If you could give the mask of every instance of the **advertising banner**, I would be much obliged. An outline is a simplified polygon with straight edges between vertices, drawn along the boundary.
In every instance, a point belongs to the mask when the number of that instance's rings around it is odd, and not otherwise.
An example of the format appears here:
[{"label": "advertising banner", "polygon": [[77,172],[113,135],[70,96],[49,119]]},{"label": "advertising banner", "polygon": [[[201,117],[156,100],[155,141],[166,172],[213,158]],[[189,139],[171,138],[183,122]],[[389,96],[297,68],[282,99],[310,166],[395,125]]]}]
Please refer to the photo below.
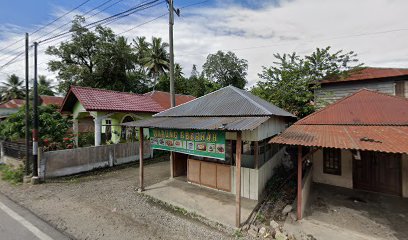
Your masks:
[{"label": "advertising banner", "polygon": [[157,149],[177,152],[181,153],[185,153],[191,155],[214,158],[218,159],[225,160],[225,132],[221,131],[205,130],[189,130],[167,129],[160,129],[150,128],[150,137],[151,145],[153,149]]}]

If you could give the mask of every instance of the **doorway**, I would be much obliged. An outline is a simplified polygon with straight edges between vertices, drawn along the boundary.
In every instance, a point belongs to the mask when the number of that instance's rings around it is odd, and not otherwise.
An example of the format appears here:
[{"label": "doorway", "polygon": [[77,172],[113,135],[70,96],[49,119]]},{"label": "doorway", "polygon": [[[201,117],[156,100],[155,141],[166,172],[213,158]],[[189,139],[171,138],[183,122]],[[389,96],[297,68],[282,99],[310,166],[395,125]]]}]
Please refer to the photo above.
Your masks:
[{"label": "doorway", "polygon": [[174,177],[187,176],[187,161],[188,155],[186,154],[181,153],[173,152],[174,156],[173,161],[173,173]]},{"label": "doorway", "polygon": [[361,160],[353,160],[353,182],[354,188],[359,189],[401,196],[402,189],[401,170],[401,154],[395,154],[378,152],[368,151],[361,151]]}]

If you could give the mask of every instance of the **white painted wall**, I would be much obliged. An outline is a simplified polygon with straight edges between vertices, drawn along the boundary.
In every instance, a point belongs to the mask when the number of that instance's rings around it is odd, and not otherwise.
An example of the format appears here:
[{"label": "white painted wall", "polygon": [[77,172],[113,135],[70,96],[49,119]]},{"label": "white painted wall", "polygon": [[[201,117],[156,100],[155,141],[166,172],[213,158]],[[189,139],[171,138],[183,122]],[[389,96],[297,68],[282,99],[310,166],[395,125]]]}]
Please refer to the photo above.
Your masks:
[{"label": "white painted wall", "polygon": [[341,176],[331,174],[327,174],[323,172],[323,151],[324,150],[320,149],[314,153],[312,157],[313,165],[314,165],[313,170],[313,181],[315,182],[332,185],[342,187],[349,188],[353,188],[353,179],[352,172],[353,166],[352,153],[348,150],[341,150],[341,156],[342,160],[341,164],[342,170]]}]

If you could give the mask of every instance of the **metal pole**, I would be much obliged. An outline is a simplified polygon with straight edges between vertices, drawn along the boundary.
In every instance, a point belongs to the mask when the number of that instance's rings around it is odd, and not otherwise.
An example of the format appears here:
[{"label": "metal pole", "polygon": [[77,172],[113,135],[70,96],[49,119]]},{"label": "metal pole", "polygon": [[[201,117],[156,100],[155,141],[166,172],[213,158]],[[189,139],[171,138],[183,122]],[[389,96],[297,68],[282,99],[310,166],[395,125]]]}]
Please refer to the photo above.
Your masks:
[{"label": "metal pole", "polygon": [[236,149],[236,174],[235,178],[236,182],[235,181],[236,195],[236,227],[239,228],[241,224],[241,158],[242,154],[241,153],[242,145],[242,141],[241,132],[237,132]]},{"label": "metal pole", "polygon": [[26,33],[25,37],[25,106],[25,128],[26,126],[25,133],[26,156],[25,163],[25,176],[28,176],[30,169],[29,167],[30,163],[30,150],[29,152],[30,144],[30,136],[29,109],[29,35],[30,34]]},{"label": "metal pole", "polygon": [[173,0],[168,0],[169,6],[169,40],[170,60],[170,99],[171,107],[174,107],[176,104],[175,97],[174,78],[174,57],[173,38],[173,33],[174,17],[174,13]]},{"label": "metal pole", "polygon": [[138,191],[140,192],[144,191],[144,173],[143,158],[144,148],[143,150],[144,140],[143,129],[141,126],[139,129],[139,187]]},{"label": "metal pole", "polygon": [[34,90],[33,99],[33,128],[32,132],[33,142],[33,177],[38,177],[38,169],[37,171],[38,165],[38,133],[39,135],[38,127],[39,123],[38,122],[38,99],[37,78],[37,51],[38,43],[34,41],[34,77],[33,92]]}]

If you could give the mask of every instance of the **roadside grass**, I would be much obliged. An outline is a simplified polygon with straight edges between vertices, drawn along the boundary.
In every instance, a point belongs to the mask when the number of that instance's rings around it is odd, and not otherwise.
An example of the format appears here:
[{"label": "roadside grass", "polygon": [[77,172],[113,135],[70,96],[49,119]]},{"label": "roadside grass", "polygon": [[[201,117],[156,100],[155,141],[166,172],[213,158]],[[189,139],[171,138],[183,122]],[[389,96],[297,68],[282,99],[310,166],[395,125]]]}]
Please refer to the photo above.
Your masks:
[{"label": "roadside grass", "polygon": [[17,168],[10,167],[9,165],[3,164],[0,166],[1,179],[5,181],[7,181],[13,184],[19,184],[23,182],[24,172],[24,170],[22,166],[20,166]]}]

